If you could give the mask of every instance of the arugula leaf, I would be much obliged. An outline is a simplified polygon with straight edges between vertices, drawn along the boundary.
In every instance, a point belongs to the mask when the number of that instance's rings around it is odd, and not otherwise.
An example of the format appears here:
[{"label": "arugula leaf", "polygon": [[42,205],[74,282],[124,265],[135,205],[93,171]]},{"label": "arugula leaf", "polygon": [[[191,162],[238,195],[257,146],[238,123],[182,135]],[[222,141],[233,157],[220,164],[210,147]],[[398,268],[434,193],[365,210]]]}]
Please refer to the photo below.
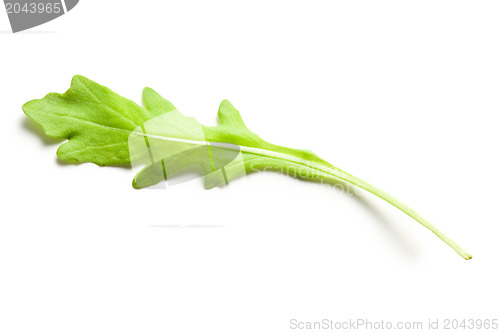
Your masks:
[{"label": "arugula leaf", "polygon": [[430,230],[465,259],[471,259],[470,255],[422,216],[394,197],[372,185],[330,164],[309,150],[296,149],[275,145],[265,141],[246,127],[239,112],[226,99],[221,103],[218,112],[220,125],[212,127],[203,126],[196,119],[182,115],[172,104],[150,88],[145,88],[143,92],[144,108],[104,87],[82,76],[75,76],[68,91],[63,94],[51,93],[42,99],[29,101],[23,107],[25,114],[43,127],[47,135],[69,140],[58,148],[57,155],[60,159],[81,162],[91,162],[101,166],[121,164],[146,165],[133,179],[134,188],[142,188],[156,184],[173,176],[188,166],[195,164],[200,165],[206,189],[225,184],[231,180],[249,173],[261,170],[277,170],[293,176],[315,181],[337,182],[342,181],[359,187],[383,199],[408,215]]},{"label": "arugula leaf", "polygon": [[[332,178],[312,163],[316,163],[326,169],[335,168],[311,151],[288,148],[268,143],[252,132],[246,127],[238,111],[228,101],[224,99],[219,108],[220,125],[213,127],[207,127],[200,124],[193,118],[183,116],[179,111],[166,109],[162,116],[154,118],[143,124],[148,127],[146,131],[138,130],[135,136],[130,136],[141,142],[141,136],[147,136],[150,145],[157,147],[153,151],[161,155],[135,176],[133,185],[137,188],[141,188],[153,185],[165,179],[165,172],[172,171],[177,171],[176,164],[164,171],[159,164],[163,161],[168,159],[172,151],[178,151],[172,145],[171,139],[175,138],[184,139],[181,150],[191,152],[184,154],[182,162],[187,163],[196,162],[202,164],[206,188],[211,188],[227,182],[242,175],[257,171],[274,169],[305,178],[309,178],[318,180]],[[169,103],[152,89],[146,87],[143,97],[145,106],[148,110],[158,112],[162,105]],[[222,167],[226,175],[222,179],[220,173],[211,177],[206,176]],[[140,150],[134,148],[139,145],[135,140],[129,146],[131,152]],[[203,146],[208,147],[211,151],[207,155],[203,149],[197,149]],[[219,160],[219,167],[212,165],[214,160]],[[234,155],[242,155],[241,159]]]},{"label": "arugula leaf", "polygon": [[128,137],[137,126],[167,110],[175,108],[171,105],[163,105],[162,110],[156,109],[144,109],[133,102],[120,96],[109,89],[82,76],[73,76],[70,89],[63,94],[51,93],[42,99],[30,101],[23,105],[23,110],[26,115],[42,126],[48,136],[70,139],[60,146],[56,155],[63,160],[82,162],[92,162],[101,166],[121,164],[129,164]]}]

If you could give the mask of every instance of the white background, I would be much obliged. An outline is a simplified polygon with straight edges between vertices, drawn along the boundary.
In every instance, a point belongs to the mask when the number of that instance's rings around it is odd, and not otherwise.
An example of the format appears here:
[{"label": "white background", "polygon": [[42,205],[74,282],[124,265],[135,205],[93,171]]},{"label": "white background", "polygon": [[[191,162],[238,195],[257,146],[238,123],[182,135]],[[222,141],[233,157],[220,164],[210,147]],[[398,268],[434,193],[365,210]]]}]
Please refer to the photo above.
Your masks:
[{"label": "white background", "polygon": [[[6,14],[0,13],[0,94],[2,158],[0,244],[0,332],[240,332],[293,332],[289,320],[316,321],[326,318],[338,321],[360,318],[376,321],[425,321],[429,319],[500,319],[499,223],[498,204],[500,77],[500,2],[494,1],[109,1],[86,0],[61,18],[19,34],[11,34]],[[358,199],[336,190],[272,173],[260,173],[232,182],[228,187],[205,191],[199,179],[163,190],[133,190],[131,169],[101,168],[92,164],[66,165],[56,160],[55,152],[60,141],[48,139],[22,112],[21,104],[50,92],[65,92],[74,73],[84,75],[139,103],[143,86],[153,87],[184,113],[214,126],[219,102],[226,97],[239,109],[248,127],[272,143],[310,149],[337,166],[390,192],[429,218],[475,257],[469,261],[463,260],[433,234],[389,204],[365,192]],[[217,225],[221,227],[187,228],[164,227],[176,225]]]}]

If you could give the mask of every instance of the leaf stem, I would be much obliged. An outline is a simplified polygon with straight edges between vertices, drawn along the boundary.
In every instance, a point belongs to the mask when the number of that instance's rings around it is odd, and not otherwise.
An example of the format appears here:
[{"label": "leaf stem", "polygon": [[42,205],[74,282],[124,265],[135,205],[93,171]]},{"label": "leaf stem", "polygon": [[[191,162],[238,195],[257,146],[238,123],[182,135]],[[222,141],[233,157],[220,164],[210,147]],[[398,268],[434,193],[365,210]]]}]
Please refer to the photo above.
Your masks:
[{"label": "leaf stem", "polygon": [[208,145],[232,150],[237,149],[243,152],[282,160],[293,163],[318,171],[331,177],[351,184],[361,188],[375,195],[389,203],[417,221],[422,225],[431,231],[453,249],[462,257],[467,260],[473,257],[465,251],[457,244],[445,234],[426,219],[401,201],[384,191],[334,166],[326,162],[322,164],[287,154],[254,147],[242,146],[238,146],[221,142],[213,142],[197,141],[174,138],[170,138],[147,134],[148,137],[179,142],[188,143],[195,145]]},{"label": "leaf stem", "polygon": [[401,201],[384,191],[336,167],[333,167],[335,171],[332,175],[336,178],[338,178],[361,188],[375,195],[389,203],[414,219],[422,225],[434,233],[438,237],[446,243],[462,257],[467,260],[473,257],[465,251],[456,243],[445,234],[426,219]]}]

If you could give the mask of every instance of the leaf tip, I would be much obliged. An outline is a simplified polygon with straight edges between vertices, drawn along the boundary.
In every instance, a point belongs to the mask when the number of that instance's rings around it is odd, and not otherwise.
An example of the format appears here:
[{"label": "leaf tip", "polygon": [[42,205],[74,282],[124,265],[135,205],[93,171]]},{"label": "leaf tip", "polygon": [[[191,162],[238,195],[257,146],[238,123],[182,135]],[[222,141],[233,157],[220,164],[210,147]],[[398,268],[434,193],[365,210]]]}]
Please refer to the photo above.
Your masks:
[{"label": "leaf tip", "polygon": [[78,82],[83,81],[90,81],[89,79],[81,75],[80,75],[76,74],[78,75],[74,75],[71,80],[71,86],[73,86],[77,84]]},{"label": "leaf tip", "polygon": [[246,127],[245,126],[243,120],[238,110],[226,99],[224,99],[220,104],[219,108],[218,113],[221,123],[222,124],[230,123],[236,126]]},{"label": "leaf tip", "polygon": [[78,74],[77,74],[73,76],[72,79],[73,80],[89,80],[88,78],[82,75]]},{"label": "leaf tip", "polygon": [[220,104],[219,107],[219,112],[234,112],[234,111],[238,112],[236,109],[229,100],[225,99],[223,99]]},{"label": "leaf tip", "polygon": [[144,186],[140,186],[137,182],[135,177],[132,182],[132,186],[133,188],[138,190],[144,188]]},{"label": "leaf tip", "polygon": [[30,100],[22,105],[22,109],[26,116],[27,116],[31,118],[30,113],[31,115],[31,106],[34,105],[32,104],[38,100]]}]

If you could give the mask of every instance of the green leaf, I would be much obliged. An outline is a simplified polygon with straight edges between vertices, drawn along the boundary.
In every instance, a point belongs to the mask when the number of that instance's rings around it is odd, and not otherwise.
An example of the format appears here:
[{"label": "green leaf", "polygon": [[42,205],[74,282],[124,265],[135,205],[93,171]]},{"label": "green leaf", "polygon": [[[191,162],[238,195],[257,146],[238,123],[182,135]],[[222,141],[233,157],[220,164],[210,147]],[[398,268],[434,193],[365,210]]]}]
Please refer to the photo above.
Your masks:
[{"label": "green leaf", "polygon": [[423,217],[394,197],[372,185],[330,164],[309,150],[289,148],[268,143],[246,127],[240,114],[228,100],[221,101],[218,113],[220,125],[212,127],[203,126],[196,119],[182,115],[172,104],[149,87],[143,90],[143,108],[113,92],[109,89],[81,76],[74,76],[69,90],[63,94],[51,93],[42,99],[30,101],[22,107],[26,115],[41,125],[49,136],[69,139],[58,148],[57,154],[60,159],[82,162],[91,162],[101,165],[128,164],[145,166],[133,179],[134,188],[142,188],[153,185],[170,178],[192,165],[199,165],[206,189],[223,185],[234,179],[258,170],[274,170],[293,176],[315,181],[349,183],[374,194],[402,211],[430,230],[466,259],[472,258],[453,241]]},{"label": "green leaf", "polygon": [[[142,128],[132,137],[139,138],[131,144],[133,152],[140,151],[141,137],[146,136],[156,158],[137,174],[133,183],[134,187],[141,188],[153,185],[166,179],[169,173],[173,174],[188,165],[196,163],[202,165],[206,189],[224,184],[237,177],[263,169],[269,170],[274,169],[299,177],[319,180],[331,178],[331,175],[318,168],[318,165],[327,170],[335,168],[310,151],[295,149],[274,145],[265,141],[248,129],[245,125],[238,111],[225,99],[219,108],[220,125],[213,127],[207,127],[202,125],[193,118],[183,116],[180,112],[165,109],[162,116],[151,119],[143,125],[149,128]],[[170,104],[150,88],[146,88],[143,95],[144,103],[147,109],[154,104],[154,110],[159,112],[158,106]],[[161,164],[169,163],[169,158],[180,150],[184,152],[182,160],[178,159],[167,166]],[[191,141],[180,144],[170,140],[172,137]]]},{"label": "green leaf", "polygon": [[[146,110],[129,100],[120,96],[109,89],[94,82],[82,76],[73,76],[70,89],[63,94],[51,93],[42,99],[34,100],[26,103],[23,107],[25,114],[43,127],[47,135],[54,137],[70,139],[69,141],[61,145],[57,152],[57,156],[63,160],[82,162],[92,162],[102,166],[107,165],[126,164],[130,163],[128,144],[128,137],[134,129],[153,117],[159,115],[160,109],[151,108]],[[161,110],[174,109],[173,105],[163,105]]]}]

